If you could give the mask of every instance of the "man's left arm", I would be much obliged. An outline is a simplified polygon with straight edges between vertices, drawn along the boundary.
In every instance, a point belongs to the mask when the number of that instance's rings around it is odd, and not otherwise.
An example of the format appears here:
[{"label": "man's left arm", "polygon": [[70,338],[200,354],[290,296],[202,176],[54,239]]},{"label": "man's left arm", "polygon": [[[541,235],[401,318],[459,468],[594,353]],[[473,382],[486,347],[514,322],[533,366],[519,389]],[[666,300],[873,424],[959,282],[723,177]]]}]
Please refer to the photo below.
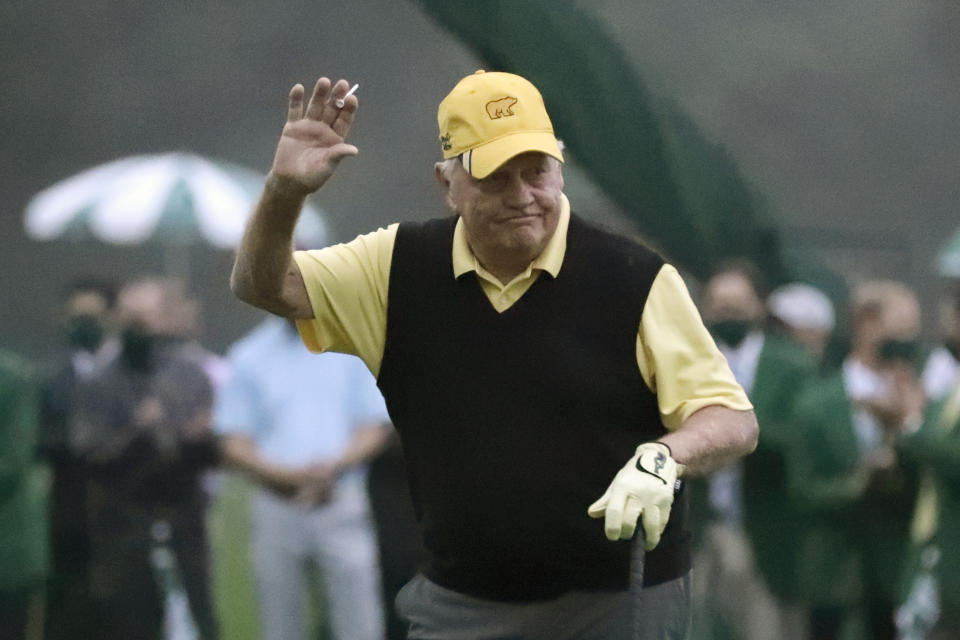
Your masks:
[{"label": "man's left arm", "polygon": [[757,443],[759,429],[756,417],[752,410],[736,410],[720,405],[710,405],[696,411],[683,422],[680,428],[665,435],[657,440],[668,446],[675,461],[684,467],[683,475],[705,475],[729,465],[735,460],[753,451]]},{"label": "man's left arm", "polygon": [[656,547],[669,519],[677,477],[684,475],[703,475],[723,467],[755,449],[758,436],[758,426],[752,406],[706,328],[677,271],[671,265],[664,265],[651,287],[637,336],[637,360],[644,382],[657,396],[661,417],[668,431],[656,440],[639,444],[634,454],[617,474],[604,495],[587,510],[591,517],[605,519],[605,534],[611,540],[632,538],[639,520],[643,524],[647,551]]},{"label": "man's left arm", "polygon": [[707,329],[678,272],[671,265],[664,265],[652,285],[643,314],[637,340],[637,361],[644,381],[656,395],[662,419],[668,432],[657,440],[669,446],[673,458],[682,465],[684,475],[705,475],[724,467],[740,457],[754,451],[758,437],[758,425],[751,403]]},{"label": "man's left arm", "polygon": [[640,444],[633,455],[616,475],[603,496],[588,508],[588,516],[605,520],[605,534],[609,540],[632,539],[638,524],[642,523],[647,551],[656,547],[668,522],[678,478],[684,475],[702,475],[723,467],[737,458],[750,453],[756,446],[758,427],[753,410],[740,411],[713,404],[698,410],[687,419],[680,428],[653,441]]}]

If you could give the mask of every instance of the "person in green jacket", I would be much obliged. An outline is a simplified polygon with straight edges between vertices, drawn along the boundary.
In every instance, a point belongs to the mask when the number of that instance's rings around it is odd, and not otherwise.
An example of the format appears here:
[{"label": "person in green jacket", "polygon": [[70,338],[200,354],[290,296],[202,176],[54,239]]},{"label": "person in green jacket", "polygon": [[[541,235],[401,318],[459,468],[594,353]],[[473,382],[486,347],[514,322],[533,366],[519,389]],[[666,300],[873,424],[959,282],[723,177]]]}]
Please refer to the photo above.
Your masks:
[{"label": "person in green jacket", "polygon": [[783,640],[805,637],[806,613],[798,606],[793,532],[797,529],[796,516],[787,495],[785,459],[790,453],[789,419],[797,392],[817,374],[814,355],[780,331],[772,330],[764,300],[766,291],[762,278],[751,263],[736,261],[724,265],[707,281],[702,304],[703,317],[739,383],[745,388],[757,415],[761,430],[756,451],[738,463],[716,473],[692,491],[705,521],[702,529],[703,547],[695,567],[699,573],[697,597],[708,601],[705,611],[714,610],[713,617],[695,624],[699,637],[722,637],[720,627],[745,640],[776,638]]},{"label": "person in green jacket", "polygon": [[28,627],[34,629],[39,620],[41,593],[48,567],[46,525],[46,496],[48,480],[44,468],[35,462],[35,449],[37,433],[37,400],[35,379],[31,367],[22,359],[6,351],[0,351],[0,635],[4,638],[26,638]]},{"label": "person in green jacket", "polygon": [[903,284],[891,281],[870,281],[857,286],[852,297],[852,349],[838,373],[809,387],[798,400],[794,433],[798,453],[788,459],[791,491],[802,511],[797,587],[811,608],[811,635],[815,638],[837,638],[856,613],[862,612],[868,639],[895,638],[894,613],[916,493],[916,473],[897,453],[897,442],[920,426],[926,401],[918,376],[920,311],[916,296]]},{"label": "person in green jacket", "polygon": [[907,561],[911,569],[904,582],[906,601],[898,611],[897,622],[906,638],[908,630],[921,630],[927,640],[947,640],[957,638],[960,631],[960,547],[957,543],[960,538],[960,384],[955,384],[945,397],[928,411],[923,427],[914,435],[900,443],[901,455],[921,467],[921,482],[910,531],[911,546]]}]

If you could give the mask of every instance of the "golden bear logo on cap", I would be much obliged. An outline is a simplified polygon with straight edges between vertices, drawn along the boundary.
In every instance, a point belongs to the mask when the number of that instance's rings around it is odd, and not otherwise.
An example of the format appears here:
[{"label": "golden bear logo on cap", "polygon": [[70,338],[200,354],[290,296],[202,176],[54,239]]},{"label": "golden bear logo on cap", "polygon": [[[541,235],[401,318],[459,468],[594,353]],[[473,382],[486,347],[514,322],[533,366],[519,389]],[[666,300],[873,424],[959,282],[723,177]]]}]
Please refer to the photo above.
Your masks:
[{"label": "golden bear logo on cap", "polygon": [[541,152],[563,162],[563,158],[541,95],[534,85],[521,76],[503,72],[480,73],[463,77],[441,102],[437,110],[438,134],[443,157],[447,159],[468,154],[469,159],[465,166],[472,177],[482,179],[511,158],[526,152]]},{"label": "golden bear logo on cap", "polygon": [[515,115],[511,109],[518,101],[517,98],[507,96],[487,103],[485,108],[488,115],[491,119],[498,119],[504,117]]}]

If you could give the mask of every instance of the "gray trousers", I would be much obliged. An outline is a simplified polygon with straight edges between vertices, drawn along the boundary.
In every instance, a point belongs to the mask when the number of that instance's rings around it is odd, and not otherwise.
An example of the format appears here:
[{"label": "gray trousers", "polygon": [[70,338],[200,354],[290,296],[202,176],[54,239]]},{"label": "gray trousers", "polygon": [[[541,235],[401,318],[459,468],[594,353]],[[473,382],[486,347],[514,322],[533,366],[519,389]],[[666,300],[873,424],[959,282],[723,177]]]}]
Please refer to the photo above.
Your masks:
[{"label": "gray trousers", "polygon": [[264,640],[307,640],[306,610],[307,564],[313,562],[319,567],[327,602],[333,636],[339,640],[378,640],[384,637],[377,552],[364,485],[360,483],[338,485],[332,503],[316,508],[306,508],[278,498],[266,492],[258,492],[252,506],[252,551]]},{"label": "gray trousers", "polygon": [[[397,612],[410,623],[408,638],[418,640],[631,640],[634,615],[631,592],[569,592],[551,600],[521,603],[491,601],[472,597],[445,588],[418,574],[401,591],[396,600]],[[679,578],[644,590],[643,596],[645,638],[660,640],[683,640],[688,637],[691,608],[689,573]]]}]

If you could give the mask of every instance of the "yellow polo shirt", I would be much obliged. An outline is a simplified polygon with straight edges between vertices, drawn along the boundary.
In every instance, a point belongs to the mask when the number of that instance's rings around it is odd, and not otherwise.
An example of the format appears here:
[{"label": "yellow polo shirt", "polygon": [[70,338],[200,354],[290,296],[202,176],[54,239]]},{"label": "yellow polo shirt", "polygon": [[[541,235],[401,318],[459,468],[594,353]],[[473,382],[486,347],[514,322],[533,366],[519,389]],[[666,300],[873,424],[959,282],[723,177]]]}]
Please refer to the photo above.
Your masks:
[{"label": "yellow polo shirt", "polygon": [[[655,277],[642,314],[636,342],[636,358],[643,380],[657,396],[660,413],[667,428],[673,430],[698,409],[711,405],[721,405],[737,410],[750,410],[752,406],[708,332],[677,270],[666,263]],[[304,280],[315,318],[297,322],[302,341],[313,352],[333,351],[354,354],[363,359],[372,373],[378,375],[385,346],[389,277],[397,223],[347,242],[317,250],[295,252],[294,256]],[[570,216],[569,203],[564,195],[557,230],[540,256],[505,286],[481,266],[468,245],[462,220],[457,221],[453,240],[451,277],[456,278],[470,271],[475,272],[490,303],[500,313],[520,299],[544,270],[556,278],[562,268]]]}]

